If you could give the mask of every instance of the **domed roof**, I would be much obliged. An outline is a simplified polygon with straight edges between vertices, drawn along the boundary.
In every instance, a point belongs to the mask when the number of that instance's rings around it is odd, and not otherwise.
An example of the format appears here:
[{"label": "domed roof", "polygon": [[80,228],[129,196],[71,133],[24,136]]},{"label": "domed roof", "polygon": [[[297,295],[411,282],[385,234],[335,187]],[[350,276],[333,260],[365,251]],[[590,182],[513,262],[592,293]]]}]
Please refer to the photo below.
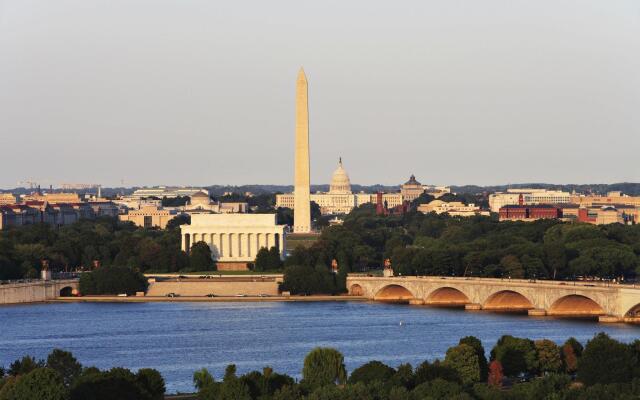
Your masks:
[{"label": "domed roof", "polygon": [[409,177],[411,178],[403,185],[410,185],[417,186],[421,185],[421,183],[417,181],[414,175],[413,174]]},{"label": "domed roof", "polygon": [[350,180],[347,173],[343,167],[341,158],[340,157],[337,169],[335,170],[333,174],[329,193],[336,194],[352,194]]},{"label": "domed roof", "polygon": [[190,196],[190,202],[193,206],[194,205],[210,204],[210,198],[208,194],[203,191],[199,191]]}]

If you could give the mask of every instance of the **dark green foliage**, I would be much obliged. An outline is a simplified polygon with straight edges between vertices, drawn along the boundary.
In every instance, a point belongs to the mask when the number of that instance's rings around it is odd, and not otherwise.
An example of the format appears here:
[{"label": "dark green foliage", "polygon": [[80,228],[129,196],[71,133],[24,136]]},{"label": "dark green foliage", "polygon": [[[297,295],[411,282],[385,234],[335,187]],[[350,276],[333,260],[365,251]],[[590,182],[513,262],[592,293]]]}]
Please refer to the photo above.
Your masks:
[{"label": "dark green foliage", "polygon": [[254,264],[254,267],[256,271],[276,270],[281,268],[283,264],[281,259],[279,250],[275,246],[268,249],[264,247],[258,251]]},{"label": "dark green foliage", "polygon": [[327,269],[329,268],[319,264],[316,268],[308,266],[291,266],[285,268],[283,283],[280,288],[284,291],[289,291],[293,294],[333,294],[337,292],[338,288],[336,276]]},{"label": "dark green foliage", "polygon": [[59,374],[65,386],[69,387],[74,380],[79,376],[82,370],[82,366],[71,353],[60,349],[54,349],[49,355],[46,362],[46,366]]},{"label": "dark green foliage", "polygon": [[161,375],[157,370],[148,368],[142,368],[136,374],[136,381],[143,390],[145,397],[149,400],[164,400],[165,386],[164,380]]},{"label": "dark green foliage", "polygon": [[97,261],[102,266],[125,266],[142,271],[167,272],[175,272],[189,268],[189,257],[180,248],[180,233],[176,226],[184,220],[174,220],[167,230],[147,229],[139,228],[130,223],[119,222],[117,219],[104,217],[93,220],[84,220],[56,229],[46,224],[29,225],[0,231],[0,280],[38,276],[43,258],[48,260],[50,268],[55,271],[90,270]]},{"label": "dark green foliage", "polygon": [[412,394],[415,399],[431,399],[435,400],[466,399],[472,400],[468,394],[464,392],[463,387],[457,382],[441,378],[437,378],[421,384],[413,390]]},{"label": "dark green foliage", "polygon": [[458,374],[463,385],[473,385],[481,380],[480,362],[476,350],[471,346],[463,344],[447,349],[445,360],[445,365],[454,369]]},{"label": "dark green foliage", "polygon": [[367,384],[376,381],[383,382],[387,382],[395,375],[396,371],[392,368],[379,361],[371,361],[355,369],[350,375],[348,381],[350,385],[359,382]]},{"label": "dark green foliage", "polygon": [[20,376],[6,383],[0,391],[0,400],[62,400],[68,400],[68,390],[64,385],[60,376],[54,370],[47,368],[39,367],[22,376]]},{"label": "dark green foliage", "polygon": [[532,373],[536,371],[537,363],[537,356],[534,342],[528,339],[517,338],[509,335],[505,335],[500,338],[491,352],[491,359],[496,360],[500,362],[505,376],[516,376],[522,373]]},{"label": "dark green foliage", "polygon": [[214,270],[214,261],[212,257],[212,253],[210,248],[208,244],[203,241],[200,241],[193,244],[190,250],[189,255],[189,271],[207,271]]},{"label": "dark green foliage", "polygon": [[302,372],[303,378],[303,386],[310,388],[316,388],[331,384],[345,383],[347,376],[344,364],[344,359],[342,354],[336,350],[331,348],[314,348],[305,358]]},{"label": "dark green foliage", "polygon": [[82,375],[74,381],[71,387],[69,400],[110,400],[114,399],[123,400],[160,400],[164,398],[164,381],[157,371],[149,369],[141,369],[136,375],[126,368],[112,368],[111,370],[105,371],[100,371],[96,369],[90,369],[83,371]]},{"label": "dark green foliage", "polygon": [[461,383],[461,378],[458,372],[450,366],[446,365],[438,360],[437,360],[432,363],[426,361],[416,368],[414,379],[414,384],[417,385],[437,379],[441,379],[452,382]]},{"label": "dark green foliage", "polygon": [[556,373],[561,371],[563,365],[560,348],[551,340],[543,339],[545,340],[538,340],[534,342],[537,355],[537,370],[542,373]]},{"label": "dark green foliage", "polygon": [[634,359],[634,355],[630,347],[610,338],[606,333],[599,333],[594,338],[587,342],[579,362],[577,371],[579,380],[587,385],[617,383],[625,383],[631,380],[634,366],[638,361]]},{"label": "dark green foliage", "polygon": [[480,370],[480,380],[484,382],[487,380],[488,372],[488,364],[485,353],[485,350],[480,340],[473,336],[467,336],[460,339],[459,344],[465,344],[472,347],[475,351],[478,357],[478,361]]},{"label": "dark green foliage", "polygon": [[8,374],[14,376],[25,375],[34,370],[45,366],[43,361],[37,360],[33,357],[29,356],[25,356],[20,359],[13,362],[9,367]]},{"label": "dark green foliage", "polygon": [[81,274],[79,285],[81,295],[100,295],[109,294],[113,295],[122,293],[126,293],[132,295],[140,291],[146,291],[148,285],[147,280],[141,273],[126,267],[102,267],[94,271]]}]

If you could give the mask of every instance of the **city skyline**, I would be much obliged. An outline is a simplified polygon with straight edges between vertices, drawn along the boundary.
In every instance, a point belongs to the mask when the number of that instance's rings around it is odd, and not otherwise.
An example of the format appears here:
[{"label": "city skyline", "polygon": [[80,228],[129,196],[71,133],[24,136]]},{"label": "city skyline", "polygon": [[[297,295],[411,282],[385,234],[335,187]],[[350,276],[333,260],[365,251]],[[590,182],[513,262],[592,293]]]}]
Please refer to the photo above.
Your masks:
[{"label": "city skyline", "polygon": [[[637,109],[640,104],[640,26],[636,23],[640,7],[633,1],[621,1],[602,6],[600,2],[516,4],[495,0],[488,3],[410,2],[399,8],[379,2],[341,6],[337,3],[281,7],[282,13],[256,1],[250,7],[182,2],[178,5],[138,0],[120,6],[97,0],[83,8],[72,2],[55,4],[9,1],[0,3],[0,53],[8,62],[0,62],[0,114],[4,148],[18,149],[2,156],[0,187],[10,189],[19,181],[83,182],[119,186],[190,185],[292,184],[295,89],[290,78],[304,64],[311,87],[310,100],[311,183],[328,182],[338,156],[343,156],[353,183],[396,185],[413,173],[424,183],[456,185],[488,185],[534,182],[566,184],[637,182],[640,172],[636,159],[640,141]],[[108,34],[117,20],[116,33]]]}]

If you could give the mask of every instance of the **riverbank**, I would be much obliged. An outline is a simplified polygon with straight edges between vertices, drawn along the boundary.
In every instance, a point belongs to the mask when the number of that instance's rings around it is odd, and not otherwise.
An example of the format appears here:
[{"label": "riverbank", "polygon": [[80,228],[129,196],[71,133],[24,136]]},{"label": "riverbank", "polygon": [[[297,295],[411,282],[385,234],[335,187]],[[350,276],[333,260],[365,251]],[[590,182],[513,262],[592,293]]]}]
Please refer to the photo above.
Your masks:
[{"label": "riverbank", "polygon": [[358,296],[340,295],[336,296],[326,295],[312,295],[310,296],[223,296],[217,297],[195,296],[180,296],[176,297],[158,296],[92,296],[70,297],[60,297],[49,301],[52,302],[69,303],[84,302],[121,302],[125,303],[156,302],[315,302],[364,301],[369,301],[365,296]]}]

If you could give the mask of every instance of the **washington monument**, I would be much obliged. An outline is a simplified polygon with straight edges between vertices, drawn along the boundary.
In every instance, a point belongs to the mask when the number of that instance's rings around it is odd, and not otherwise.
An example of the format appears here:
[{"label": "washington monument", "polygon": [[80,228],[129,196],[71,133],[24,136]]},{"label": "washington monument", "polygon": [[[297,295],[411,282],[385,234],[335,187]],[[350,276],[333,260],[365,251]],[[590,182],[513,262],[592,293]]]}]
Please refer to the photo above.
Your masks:
[{"label": "washington monument", "polygon": [[298,75],[296,85],[296,121],[295,144],[294,210],[294,233],[307,233],[311,232],[310,198],[310,170],[309,147],[308,93],[308,88],[307,79],[303,69],[301,68]]}]

